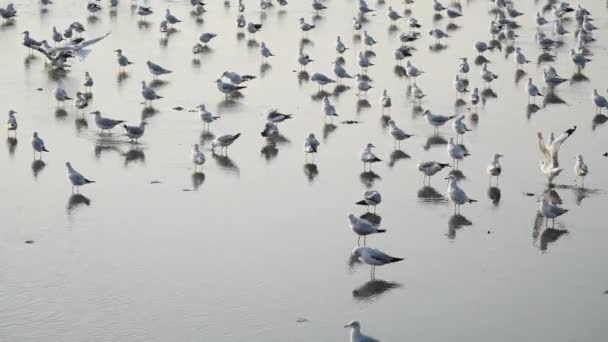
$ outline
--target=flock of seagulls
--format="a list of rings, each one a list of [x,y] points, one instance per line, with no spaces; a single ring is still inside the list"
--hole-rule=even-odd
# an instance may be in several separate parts
[[[579,74],[592,61],[593,33],[597,28],[589,11],[580,5],[575,7],[565,1],[547,0],[542,11],[535,13],[519,13],[513,0],[490,0],[488,33],[478,35],[481,39],[471,44],[471,57],[455,58],[454,89],[459,100],[468,104],[470,115],[475,115],[481,99],[480,89],[487,91],[500,76],[490,70],[488,55],[507,46],[512,50],[515,70],[523,71],[531,62],[523,49],[525,45],[518,35],[519,21],[526,18],[538,27],[533,41],[543,50],[544,59],[555,60],[552,50],[565,44],[564,36],[572,35],[575,42],[568,54],[573,66]],[[309,81],[316,83],[322,99],[320,114],[330,122],[342,114],[323,87],[355,82],[358,97],[366,97],[369,90],[374,88],[371,76],[382,64],[375,60],[374,49],[387,49],[386,45],[380,44],[366,28],[368,21],[384,20],[391,26],[406,29],[399,36],[401,45],[395,47],[395,62],[410,83],[409,97],[418,105],[426,95],[416,81],[434,70],[423,70],[415,64],[415,42],[423,38],[424,19],[416,18],[413,6],[414,0],[392,1],[386,10],[386,19],[375,15],[380,8],[373,8],[364,0],[356,0],[352,25],[353,34],[361,39],[364,49],[358,51],[356,65],[349,65],[343,55],[350,48],[339,35],[335,41],[336,58],[333,62],[333,77],[317,71],[309,75],[306,70],[316,60],[300,47],[297,60],[301,73],[305,73]],[[85,26],[74,21],[64,31],[54,26],[48,40],[38,40],[28,31],[24,31],[22,44],[29,54],[38,53],[44,55],[49,72],[68,72],[73,63],[85,60],[91,46],[101,41],[111,33],[91,39],[83,38],[87,31]],[[470,154],[464,143],[466,134],[471,131],[464,120],[466,115],[442,114],[425,108],[421,114],[436,136],[450,121],[453,136],[448,139],[445,161],[421,160],[416,166],[423,176],[423,183],[430,186],[431,178],[447,169],[458,170]],[[348,213],[348,223],[359,240],[351,254],[353,258],[370,266],[370,276],[375,278],[375,268],[404,260],[367,245],[367,236],[387,232],[371,220]],[[543,133],[538,132],[538,142],[542,158],[538,164],[549,185],[564,171],[559,162],[559,147],[577,130],[575,125],[556,138],[552,132],[546,139]],[[60,79],[53,94],[58,106],[65,106],[72,101],[78,113],[86,113],[89,99],[96,84],[91,74],[87,72],[83,76],[82,89],[71,96]],[[110,135],[120,125],[131,142],[136,144],[145,134],[146,121],[130,126],[123,120],[111,118],[98,110],[90,112],[101,133]],[[257,76],[226,71],[215,81],[219,95],[228,100],[238,99],[249,83],[255,80]],[[525,89],[529,104],[535,107],[537,98],[545,96],[566,81],[552,65],[543,69],[545,90],[529,77]],[[225,0],[225,6],[236,8],[236,30],[246,32],[252,40],[261,31],[270,29],[245,17],[245,4],[243,0],[233,1]],[[456,173],[447,174],[447,197],[454,204],[454,213],[460,213],[460,206],[477,202],[464,190]],[[447,17],[450,24],[467,16],[458,2],[447,4],[434,0],[430,3],[419,1],[418,6],[432,6],[436,18]],[[269,138],[279,135],[279,125],[294,117],[277,109],[269,109],[266,113],[262,137]],[[365,172],[372,172],[373,165],[382,161],[373,142],[365,142],[359,156]],[[414,136],[391,118],[386,122],[396,150]],[[543,197],[539,202],[539,212],[549,223],[569,211]],[[238,133],[220,135],[212,141],[210,152],[228,155],[228,148],[242,136]],[[167,8],[160,12],[159,33],[165,34],[178,28],[183,21]],[[225,39],[212,32],[202,32],[192,47],[193,57],[197,58],[216,39]],[[501,163],[502,153],[493,153],[486,170],[490,184],[497,184],[503,170]],[[85,177],[67,161],[67,175],[73,191],[79,192],[79,187],[96,182]],[[356,204],[375,212],[382,199],[380,192],[370,188]],[[114,50],[119,74],[144,62],[131,60],[127,55],[128,51],[119,48]],[[146,107],[163,98],[152,84],[141,80],[141,97]],[[320,143],[313,131],[304,138],[303,148],[307,161],[320,152]],[[171,77],[173,70],[148,60],[145,65],[155,81],[162,77]],[[207,150],[195,143],[190,153],[195,172],[205,164]],[[211,112],[204,103],[197,107],[204,130],[221,117]],[[42,159],[43,153],[50,153],[39,133],[34,131],[31,142],[35,158]],[[360,322],[354,321],[344,326],[351,329],[351,342],[378,341],[362,334]],[[591,174],[580,153],[575,159],[574,173],[584,187],[584,178]],[[427,32],[438,48],[442,42],[451,38],[450,31],[435,27]],[[258,47],[263,64],[274,58],[283,58],[272,53],[269,42],[261,41]],[[394,103],[385,88],[378,102],[384,116],[391,112]],[[17,10],[13,4],[0,9],[0,15],[5,22],[18,20]],[[594,89],[591,99],[598,113],[608,106],[607,98]],[[18,129],[17,112],[11,109],[8,113],[7,131],[15,137]],[[149,6],[136,5],[139,21],[146,21],[158,11]],[[312,9],[317,16],[333,5],[331,1],[311,0]],[[318,27],[302,18],[297,20],[304,39]],[[191,0],[192,13],[201,17],[207,10],[202,0]],[[86,9],[93,17],[106,6],[99,1],[88,1]],[[473,88],[469,76],[477,68],[482,83]],[[274,0],[260,0],[260,10],[267,10],[275,5]],[[44,10],[52,10],[53,1],[40,0]],[[109,10],[116,10],[119,4],[117,0],[109,1]],[[276,5],[287,8],[288,1],[277,0]]]

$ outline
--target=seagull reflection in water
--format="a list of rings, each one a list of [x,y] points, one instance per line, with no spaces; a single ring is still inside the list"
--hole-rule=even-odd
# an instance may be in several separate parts
[[[467,226],[471,226],[473,223],[464,216],[460,214],[455,214],[450,217],[450,218],[448,222],[448,228],[449,228],[447,236],[451,240],[455,239],[456,237],[457,230],[461,229]]]
[[[365,171],[360,174],[360,180],[362,184],[368,188],[374,187],[373,186],[377,180],[381,180],[381,179],[380,175],[372,171]]]
[[[388,291],[402,287],[401,283],[392,282],[379,279],[373,279],[366,282],[357,288],[355,288],[352,292],[353,297],[358,301],[373,301],[380,297],[380,296]]]
[[[314,163],[305,163],[303,169],[304,169],[304,173],[310,183],[313,183],[315,179],[319,174],[318,166]]]
[[[219,155],[215,153],[211,153],[211,157],[215,160],[220,167],[220,168],[224,170],[229,171],[237,175],[237,176],[240,175],[240,169],[232,159],[226,155]]]
[[[86,206],[90,206],[91,202],[91,200],[85,196],[81,194],[77,193],[70,195],[66,208],[67,212],[70,213],[72,212],[79,207],[84,205]]]
[[[194,190],[198,190],[205,180],[205,174],[202,172],[193,172],[191,176],[192,185]]]
[[[40,173],[45,168],[46,164],[43,160],[39,159],[37,159],[32,162],[31,166],[34,178],[37,178]]]

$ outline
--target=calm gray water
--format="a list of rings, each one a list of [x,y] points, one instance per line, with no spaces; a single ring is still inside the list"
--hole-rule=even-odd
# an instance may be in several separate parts
[[[406,97],[409,81],[394,74],[393,49],[399,45],[398,32],[390,32],[385,14],[389,2],[402,12],[401,1],[368,2],[379,11],[365,27],[378,40],[376,64],[369,72],[375,87],[367,96],[370,106],[358,101],[354,88],[332,97],[341,116],[334,127],[325,125],[316,85],[298,78],[296,60],[301,37],[297,18],[314,16],[309,1],[292,1],[284,11],[276,7],[261,13],[257,1],[246,1],[246,18],[265,24],[256,40],[266,42],[276,56],[263,68],[258,46],[236,36],[236,5],[226,9],[220,1],[211,1],[203,22],[196,22],[186,1],[147,1],[155,10],[147,26],[138,25],[134,8],[125,0],[113,16],[105,8],[92,23],[82,1],[60,1],[43,14],[37,1],[18,1],[19,16],[13,26],[1,26],[0,113],[16,109],[20,125],[16,146],[1,131],[0,168],[0,341],[347,341],[349,332],[342,325],[357,318],[365,331],[384,341],[599,341],[606,337],[608,232],[602,213],[606,207],[606,128],[599,124],[589,95],[594,87],[606,92],[607,11],[605,1],[584,1],[597,19],[593,60],[583,72],[588,79],[565,83],[556,90],[568,105],[549,105],[529,116],[524,88],[528,76],[542,85],[542,65],[536,64],[533,15],[543,4],[517,0],[517,8],[524,13],[517,43],[534,62],[524,67],[528,75],[516,83],[513,56],[498,51],[486,54],[499,78],[491,85],[497,96],[478,108],[479,119],[464,141],[472,156],[461,165],[464,189],[480,203],[464,206],[459,217],[445,200],[446,184],[441,176],[434,177],[431,189],[425,188],[415,166],[419,159],[447,160],[446,146],[432,139],[432,130]],[[131,146],[118,128],[112,137],[101,137],[92,117],[78,118],[71,104],[66,113],[58,112],[52,93],[58,79],[45,71],[43,58],[28,59],[19,34],[27,28],[36,39],[49,38],[53,25],[63,30],[75,19],[87,24],[88,38],[112,32],[111,36],[94,46],[91,55],[62,79],[71,95],[80,88],[85,70],[90,72],[96,83],[90,108],[137,125],[144,115],[150,123],[140,145]],[[434,21],[431,5],[420,0],[411,9],[425,27],[412,62],[426,72],[417,82],[428,95],[421,106],[440,113],[466,112],[466,106],[456,109],[452,81],[461,55],[474,59],[473,40],[487,39],[488,1],[462,1],[463,13],[444,50],[429,49],[428,27],[446,28],[447,20]],[[368,238],[368,244],[407,260],[377,269],[375,282],[370,282],[368,266],[349,266],[349,254],[357,240],[347,225],[347,212],[364,213],[353,204],[370,184],[382,192],[385,200],[377,209],[387,234]],[[544,176],[539,172],[536,132],[560,132],[576,124],[579,129],[562,147],[561,160],[565,169],[554,190],[570,211],[556,221],[556,229],[568,232],[545,231],[537,216],[536,198],[523,196],[524,192],[540,194],[546,189]],[[348,70],[356,73],[356,54],[363,48],[350,29],[355,0],[331,0],[304,48],[316,60],[307,70],[332,75],[335,38],[339,33],[351,49],[345,55]],[[244,133],[229,150],[229,159],[208,157],[203,174],[194,175],[189,155],[192,143],[210,144],[197,113],[187,111],[202,102],[223,117],[211,126],[212,134]],[[175,71],[157,91],[166,98],[154,104],[155,111],[142,111],[139,83],[151,79],[145,66],[147,58]],[[380,115],[379,98],[385,87],[393,98],[392,118],[404,129],[417,135],[401,145],[404,154],[393,154],[393,142]],[[226,69],[258,76],[235,102],[226,102],[213,81]],[[265,122],[264,110],[275,107],[294,114],[294,119],[279,125],[285,140],[270,148],[259,134]],[[383,162],[373,168],[379,179],[362,176],[358,152],[368,142],[374,143]],[[72,196],[64,165],[67,160],[96,183],[82,188],[82,196]],[[505,154],[500,189],[489,189],[485,168],[494,152]],[[309,132],[315,132],[322,142],[314,171],[306,167],[301,145]],[[574,155],[582,153],[592,172],[583,191],[574,187]],[[44,167],[32,164],[31,133],[37,129],[49,148]],[[157,27],[167,6],[184,22],[164,41]],[[193,63],[190,49],[202,32],[219,33],[197,65]],[[569,34],[553,65],[567,78],[576,72],[566,53],[575,40]],[[120,79],[113,50],[119,48],[136,64],[128,68],[128,77]],[[470,72],[471,86],[481,86],[478,65]],[[452,133],[448,125],[440,130],[446,140]],[[358,120],[362,124],[342,125],[341,120]]]

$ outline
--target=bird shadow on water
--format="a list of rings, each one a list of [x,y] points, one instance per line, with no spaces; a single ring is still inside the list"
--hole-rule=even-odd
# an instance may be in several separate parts
[[[540,110],[542,108],[537,105],[533,103],[529,104],[527,104],[526,109],[526,118],[529,120],[532,116],[534,114]]]
[[[447,145],[447,140],[443,137],[439,135],[434,135],[428,137],[424,146],[423,147],[425,151],[427,151],[431,148],[436,146]]]
[[[577,83],[588,82],[590,81],[589,77],[588,77],[581,72],[576,72],[571,76],[570,83],[572,84]]]
[[[455,239],[456,238],[457,230],[459,230],[465,227],[473,225],[472,221],[471,221],[464,216],[460,214],[454,214],[449,218],[448,223],[448,230],[447,237],[451,240]]]
[[[211,140],[215,139],[215,135],[211,132],[208,130],[203,130],[201,133],[199,138],[201,145],[205,145],[207,143],[205,142],[213,141]]]
[[[400,288],[403,286],[399,283],[378,279],[373,279],[366,282],[357,288],[353,289],[352,294],[354,299],[361,302],[372,302],[374,301],[387,292],[391,290]]]
[[[325,123],[323,127],[323,139],[326,140],[327,140],[332,133],[334,133],[338,126],[332,123]]]
[[[448,202],[447,198],[442,195],[438,190],[431,186],[424,186],[418,190],[417,195],[419,202],[426,204],[444,204]]]
[[[270,140],[267,140],[265,145],[262,147],[260,151],[261,155],[266,161],[268,163],[275,159],[278,156],[279,150],[277,147],[277,144]]]
[[[360,174],[360,180],[362,184],[368,188],[370,188],[374,185],[376,181],[381,180],[381,176],[376,173],[372,171],[365,171]]]
[[[159,113],[159,109],[158,111],[156,108],[149,106],[151,107],[145,107],[142,109],[141,116],[142,121],[145,121],[146,119],[154,117],[155,115]]]
[[[435,43],[437,44],[433,44],[429,45],[429,51],[438,53],[448,48],[448,45],[439,43]]]
[[[145,155],[144,151],[138,148],[134,147],[129,150],[125,153],[121,153],[124,158],[124,166],[127,167],[131,164],[136,163],[146,164],[145,163]]]
[[[592,129],[594,132],[597,127],[602,125],[608,121],[608,116],[602,114],[598,114],[594,116],[592,120]]]
[[[316,101],[320,101],[321,100],[325,97],[330,97],[332,94],[324,90],[319,90],[311,96],[312,100]]]
[[[165,80],[155,79],[156,80],[152,80],[149,84],[150,87],[157,88],[161,88],[169,84],[169,82]]]
[[[406,69],[402,66],[399,65],[395,65],[393,69],[393,72],[397,77],[402,78],[407,78],[407,74]]]
[[[520,81],[528,74],[522,69],[517,69],[515,73],[515,83],[516,85],[520,83]]]
[[[265,76],[266,73],[272,69],[272,65],[269,63],[265,62],[260,65],[260,74],[262,77]]]
[[[201,187],[205,180],[205,174],[202,172],[195,172],[197,171],[193,172],[191,176],[192,186],[194,190],[198,190]]]
[[[68,200],[66,207],[68,214],[71,213],[79,207],[84,206],[82,205],[89,206],[91,205],[91,200],[85,196],[81,194],[77,193],[73,194],[71,194]]]
[[[400,160],[411,159],[410,155],[399,149],[397,149],[390,153],[389,159],[388,166],[392,168]]]
[[[545,219],[540,212],[536,211],[535,216],[532,235],[533,239],[533,244],[537,246],[541,252],[546,253],[548,249],[549,245],[555,243],[563,235],[569,234],[569,231],[560,223],[558,223],[558,228],[553,227],[547,228],[544,223]]]
[[[345,85],[339,84],[341,85],[336,85],[332,93],[337,99],[342,93],[343,93],[352,88],[350,87]]]
[[[18,139],[15,137],[7,137],[7,139],[6,141],[9,154],[9,155],[13,156],[16,150],[18,142]]]
[[[565,100],[564,100],[558,95],[557,94],[553,88],[549,88],[545,93],[543,99],[543,106],[545,106],[549,104],[567,104]]]
[[[55,118],[58,120],[65,120],[68,114],[66,110],[63,108],[57,108],[55,112]]]
[[[317,165],[314,163],[305,163],[303,167],[304,173],[306,177],[310,183],[313,183],[315,179],[319,174],[319,170]]]
[[[357,113],[361,113],[364,109],[371,108],[371,106],[370,102],[366,99],[358,99],[356,103],[356,111]]]
[[[458,31],[461,27],[458,25],[454,23],[449,23],[446,27],[446,31],[450,31],[453,32]]]
[[[501,197],[501,189],[497,187],[493,186],[490,186],[487,192],[488,196],[492,202],[492,203],[496,208],[499,205]]]
[[[222,169],[231,173],[235,174],[236,176],[240,176],[240,170],[236,163],[229,157],[226,155],[219,155],[215,153],[211,154],[212,159],[214,159],[221,169]]]
[[[39,159],[37,159],[33,161],[31,165],[33,175],[36,180],[38,176],[41,172],[42,172],[46,165],[46,164],[43,160]]]

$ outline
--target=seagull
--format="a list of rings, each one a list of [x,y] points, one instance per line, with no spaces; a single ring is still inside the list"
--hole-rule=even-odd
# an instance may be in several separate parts
[[[333,61],[334,67],[333,71],[337,78],[338,83],[340,83],[341,79],[344,78],[354,78],[354,77],[350,75],[343,65],[341,57],[338,57],[334,63]]]
[[[364,169],[365,172],[366,170],[366,165],[369,164],[370,166],[370,171],[371,173],[371,168],[373,163],[383,161],[375,155],[372,151],[375,147],[372,143],[368,143],[365,147],[360,154],[360,159],[363,163]]]
[[[16,136],[16,131],[18,127],[18,124],[16,119],[15,114],[18,114],[13,110],[9,110],[8,114],[7,129],[10,133],[10,131],[14,131]]]
[[[203,122],[203,127],[204,129],[206,124],[207,125],[207,129],[211,123],[216,120],[220,118],[220,117],[215,115],[207,110],[205,105],[201,104],[196,107],[199,108],[199,113],[200,117]]]
[[[551,65],[550,67],[546,68],[543,69],[544,80],[547,85],[551,87],[553,87],[557,86],[562,83],[563,83],[569,80],[568,79],[559,77],[559,76],[556,71]]]
[[[456,115],[448,116],[446,116],[438,114],[434,114],[429,111],[431,110],[427,110],[421,115],[426,117],[427,121],[430,125],[434,126],[434,132],[437,132],[439,127],[442,126],[448,121],[456,117]]]
[[[434,161],[419,161],[417,165],[417,169],[421,172],[422,172],[424,176],[423,179],[423,183],[426,184],[426,179],[428,176],[429,180],[429,186],[430,184],[430,178],[438,172],[442,170],[446,167],[451,167],[450,164],[446,163],[442,163]]]
[[[331,118],[339,116],[336,111],[336,107],[332,104],[327,96],[323,96],[323,111],[325,115],[325,117],[329,117]]]
[[[353,17],[352,26],[353,29],[358,31],[359,30],[362,28],[362,24],[360,20],[356,17]]]
[[[357,81],[358,95],[359,95],[362,91],[365,95],[369,89],[373,88],[373,87],[369,82],[369,78],[365,77],[364,76],[360,74],[356,74]]]
[[[368,13],[375,11],[375,10],[368,7],[367,3],[363,0],[359,0],[358,3],[358,7],[359,13],[362,17],[363,16]]]
[[[307,34],[307,32],[315,28],[317,26],[307,23],[304,18],[300,18],[299,20],[300,26],[301,31],[302,31]]]
[[[206,159],[204,155],[200,149],[199,144],[194,144],[192,150],[191,155],[191,159],[194,165],[194,172],[196,172],[197,168],[199,165],[203,165],[205,163]]]
[[[376,190],[366,190],[363,195],[363,199],[355,203],[355,204],[359,205],[363,205],[368,207],[368,212],[370,206],[374,206],[374,214],[376,211],[376,206],[382,202],[382,198],[381,193]],[[351,223],[353,222],[351,219]]]
[[[119,70],[122,71],[123,71],[126,66],[133,64],[123,53],[122,49],[118,49],[114,51],[117,53],[117,61],[119,65]]]
[[[561,21],[562,20],[556,20],[554,23],[554,33],[559,36],[568,34],[569,33],[570,33],[563,25]]]
[[[536,96],[543,96],[543,94],[541,94],[537,86],[532,83],[532,78],[529,78],[527,84],[527,88],[526,88],[528,96],[528,104],[531,96],[535,101]]]
[[[222,75],[222,77],[224,77],[228,79],[231,83],[236,85],[252,80],[256,78],[256,76],[250,75],[241,75],[235,72],[227,71],[225,71]]]
[[[88,107],[88,100],[85,94],[81,92],[77,92],[76,95],[75,106],[77,110],[77,112],[83,110]]]
[[[365,30],[364,33],[364,42],[370,49],[374,46],[373,45],[377,44],[377,42],[373,37],[368,34],[367,30]]]
[[[459,73],[466,75],[470,70],[470,66],[466,57],[461,57],[463,58],[460,58],[462,62],[460,64],[458,68]]]
[[[406,63],[406,72],[407,76],[414,79],[414,84],[415,82],[417,77],[421,75],[425,71],[420,70],[411,63],[412,62],[408,60]]]
[[[343,326],[346,328],[351,328],[350,338],[350,342],[380,342],[380,341],[374,338],[368,336],[361,333],[361,326],[359,322],[357,321],[353,321]]]
[[[171,14],[169,9],[166,9],[165,19],[169,25],[170,24],[172,27],[175,23],[176,24],[181,22],[181,20]]]
[[[541,170],[546,176],[550,184],[553,179],[559,175],[564,170],[559,165],[559,158],[558,154],[561,146],[565,141],[569,137],[576,131],[577,127],[575,125],[573,128],[569,128],[556,139],[554,139],[553,134],[550,135],[548,141],[545,143],[543,135],[540,131],[537,134],[539,146],[544,158],[539,162]]]
[[[460,79],[459,75],[456,75],[455,77],[454,86],[457,93],[457,95],[461,95],[464,93],[468,92],[467,86],[467,82],[466,82],[462,79]]]
[[[237,28],[241,29],[246,27],[248,31],[250,30],[249,27],[249,25],[246,20],[244,16],[245,15],[240,14],[239,15],[237,18]],[[251,23],[251,28],[253,31],[253,33],[257,32],[258,28],[254,25],[256,25],[255,23]],[[260,24],[259,28],[261,28],[263,26]]]
[[[63,35],[57,31],[56,27],[54,25],[53,30],[52,38],[54,42],[55,40],[55,45],[59,44],[63,39]]]
[[[530,63],[530,61],[526,59],[525,55],[522,52],[521,48],[519,47],[517,47],[515,51],[514,59],[518,66],[518,69],[521,69],[521,66],[524,64]]]
[[[337,36],[336,47],[336,51],[340,54],[342,54],[348,49],[342,41],[340,36]]]
[[[584,177],[588,175],[589,171],[588,167],[583,160],[583,156],[579,153],[576,157],[576,161],[574,167],[574,172],[576,176],[581,178],[583,186],[584,186]]]
[[[440,12],[446,10],[447,8],[437,0],[433,0],[433,7],[436,12]]]
[[[143,20],[143,17],[146,16],[153,14],[152,8],[143,6],[138,6],[137,11],[137,13],[140,17],[140,21]]]
[[[471,199],[467,195],[458,184],[458,179],[454,175],[450,175],[445,179],[448,179],[448,191],[447,189],[449,199],[454,203],[455,207],[455,212],[460,212],[460,205],[467,203],[472,203],[477,202],[477,200]]]
[[[264,130],[261,132],[261,136],[264,137],[271,138],[276,136],[280,133],[276,124],[271,122],[267,122],[266,121]]]
[[[123,126],[126,132],[127,137],[132,141],[130,142],[137,142],[138,139],[142,137],[145,132],[145,127],[147,123],[143,121],[137,126],[129,126],[125,124],[123,124]]]
[[[215,152],[215,147],[220,147],[220,154],[222,153],[222,149],[224,149],[226,153],[229,146],[235,142],[241,135],[241,133],[236,133],[238,134],[231,135],[229,134],[221,136],[215,139],[212,143],[212,151]]]
[[[434,37],[435,37],[437,45],[438,44],[440,44],[440,39],[443,38],[448,38],[450,37],[447,33],[440,29],[436,28],[435,29],[431,29],[428,34]]]
[[[596,113],[601,113],[601,109],[604,108],[608,108],[608,103],[607,99],[603,96],[598,94],[598,93],[597,89],[594,89],[593,92],[592,96],[592,100],[596,107]]]
[[[458,137],[461,137],[461,142],[463,138],[463,135],[467,132],[471,131],[466,125],[463,121],[465,117],[464,115],[459,116],[461,117],[456,118],[452,125],[452,130],[456,133],[457,141],[458,143]]]
[[[66,166],[68,170],[68,178],[70,181],[72,185],[72,194],[74,191],[74,187],[76,187],[76,191],[78,192],[79,191],[79,187],[87,184],[94,183],[96,182],[86,178],[81,174],[73,168],[70,162],[66,162]]]
[[[308,64],[314,61],[309,55],[303,52],[302,48],[300,48],[299,51],[298,62],[300,65],[300,70],[301,70],[305,69]]]
[[[321,73],[314,73],[311,77],[310,79],[318,84],[320,90],[322,90],[323,86],[328,84],[331,83],[335,83],[336,81],[328,77]]]
[[[360,218],[349,212],[348,217],[351,230],[359,236],[357,244],[360,245],[360,239],[363,235],[364,240],[363,245],[366,246],[366,236],[368,235],[380,233],[384,233],[387,231],[384,229],[380,229],[375,225],[368,221],[362,218]]]
[[[579,69],[579,70],[585,67],[586,63],[591,61],[592,60],[587,58],[582,54],[578,53],[573,49],[571,49],[569,53],[570,57],[573,62]]]
[[[360,51],[358,55],[358,62],[359,66],[363,69],[364,72],[366,72],[368,67],[374,65],[367,56]]]
[[[537,11],[535,21],[537,26],[542,26],[548,23],[550,23],[538,12]]]
[[[406,133],[396,125],[395,121],[391,119],[387,123],[390,129],[390,135],[394,138],[396,146],[400,147],[400,145],[401,141],[405,140],[413,136],[411,135]]]
[[[498,179],[502,172],[502,167],[500,163],[499,159],[503,157],[503,155],[496,153],[493,156],[491,161],[487,168],[487,172],[490,178],[490,185],[491,183],[492,177],[496,177],[498,183]]]
[[[507,15],[508,13],[509,17],[514,18],[518,17],[524,14],[525,13],[520,12],[514,8],[512,4],[511,3],[508,7],[507,5]]]
[[[246,88],[246,86],[241,86],[223,82],[220,78],[216,80],[217,87],[219,91],[225,94],[226,99],[228,99],[228,96],[232,94],[233,93]]]
[[[313,159],[315,154],[318,152],[318,148],[320,144],[313,133],[309,133],[309,134],[306,139],[304,145],[304,151],[306,155],[311,154],[313,154]]]
[[[490,50],[494,49],[485,42],[481,41],[477,41],[474,45],[475,48],[480,55],[482,54],[489,49]]]
[[[87,5],[87,10],[93,14],[94,16],[94,14],[102,9],[101,5],[100,7],[96,2],[89,2]]]
[[[160,99],[164,98],[163,97],[158,95],[154,89],[154,88],[147,86],[145,81],[141,81],[141,94],[144,99],[144,104],[148,101],[150,102],[150,106],[152,106],[152,101]]]
[[[480,100],[479,90],[478,88],[474,88],[472,94],[471,92],[470,98],[469,100],[472,105],[476,108]]]
[[[464,159],[465,156],[469,156],[469,152],[468,154],[465,149],[460,145],[456,143],[454,143],[454,139],[455,138],[451,137],[449,138],[449,142],[447,145],[447,150],[448,154],[452,159],[455,163],[456,166],[458,166],[459,161]]]
[[[388,92],[385,88],[380,99],[380,103],[382,108],[382,112],[383,114],[386,108],[390,109],[392,106],[392,102],[391,98],[388,94]]]
[[[396,21],[402,18],[403,18],[399,13],[392,8],[392,6],[389,6],[387,11],[387,15],[390,20],[392,21]]]
[[[426,95],[420,87],[415,83],[414,83],[412,87],[412,96],[413,96],[415,100],[421,101]]]
[[[46,149],[44,141],[40,138],[37,132],[33,132],[33,137],[31,142],[34,152],[34,159],[36,159],[36,152],[40,153],[40,159],[42,159],[42,152],[48,152],[50,151]]]
[[[285,114],[280,112],[276,109],[269,109],[267,112],[266,118],[268,122],[277,123],[279,123],[292,118],[292,114]]]
[[[91,89],[94,84],[94,82],[88,71],[86,72],[85,73],[85,77],[84,75],[85,80],[86,81],[82,82],[86,92],[88,90],[89,94],[91,91]]]
[[[250,35],[255,36],[255,32],[256,33],[261,30],[261,28],[264,26],[261,24],[254,23],[252,22],[248,22],[246,27],[247,31]]]
[[[416,29],[420,29],[422,26],[419,24],[417,19],[413,17],[410,17],[408,23],[408,25],[410,29],[410,31],[415,31]]]
[[[146,64],[150,72],[154,75],[155,80],[158,76],[172,73],[172,71],[164,68],[163,67],[148,60]]]
[[[261,42],[260,49],[260,54],[262,55],[264,63],[265,62],[266,62],[269,56],[270,57],[275,56],[266,45],[264,42]]]
[[[373,248],[361,246],[354,248],[351,254],[353,258],[357,258],[364,263],[371,266],[371,276],[373,280],[375,277],[375,267],[397,262],[405,260],[402,258],[393,257],[379,250]]]
[[[192,48],[192,52],[194,56],[195,60],[196,59],[200,58],[200,54],[205,50],[205,48],[202,44],[198,43],[196,43]]]
[[[206,46],[210,41],[216,37],[217,37],[217,34],[213,33],[203,33],[199,38],[200,41]]]
[[[483,80],[489,84],[489,83],[498,78],[498,75],[495,74],[490,71],[487,67],[487,63],[485,63],[480,73]]]
[[[40,47],[42,43],[30,37],[30,34],[28,30],[22,32],[24,36],[22,44],[27,47],[31,49],[31,48]]]
[[[100,134],[103,134],[104,131],[113,129],[116,126],[125,122],[124,120],[115,120],[110,118],[102,117],[100,111],[95,111],[90,113],[91,114],[95,115],[95,122],[96,124],[101,130]]]
[[[446,11],[446,13],[449,19],[451,20],[462,16],[462,14],[460,12],[453,9],[447,8]]]
[[[322,4],[319,0],[313,0],[312,6],[315,11],[317,12],[323,10],[328,8]]]
[[[545,224],[548,225],[548,220],[551,219],[554,227],[555,218],[556,218],[568,212],[568,209],[564,209],[556,205],[552,204],[544,197],[541,202],[540,200],[539,210],[542,216],[546,218]]]
[[[63,87],[63,83],[61,80],[54,92],[54,96],[57,102],[63,104],[61,105],[65,105],[65,101],[69,100],[73,100],[67,94],[67,93]]]

